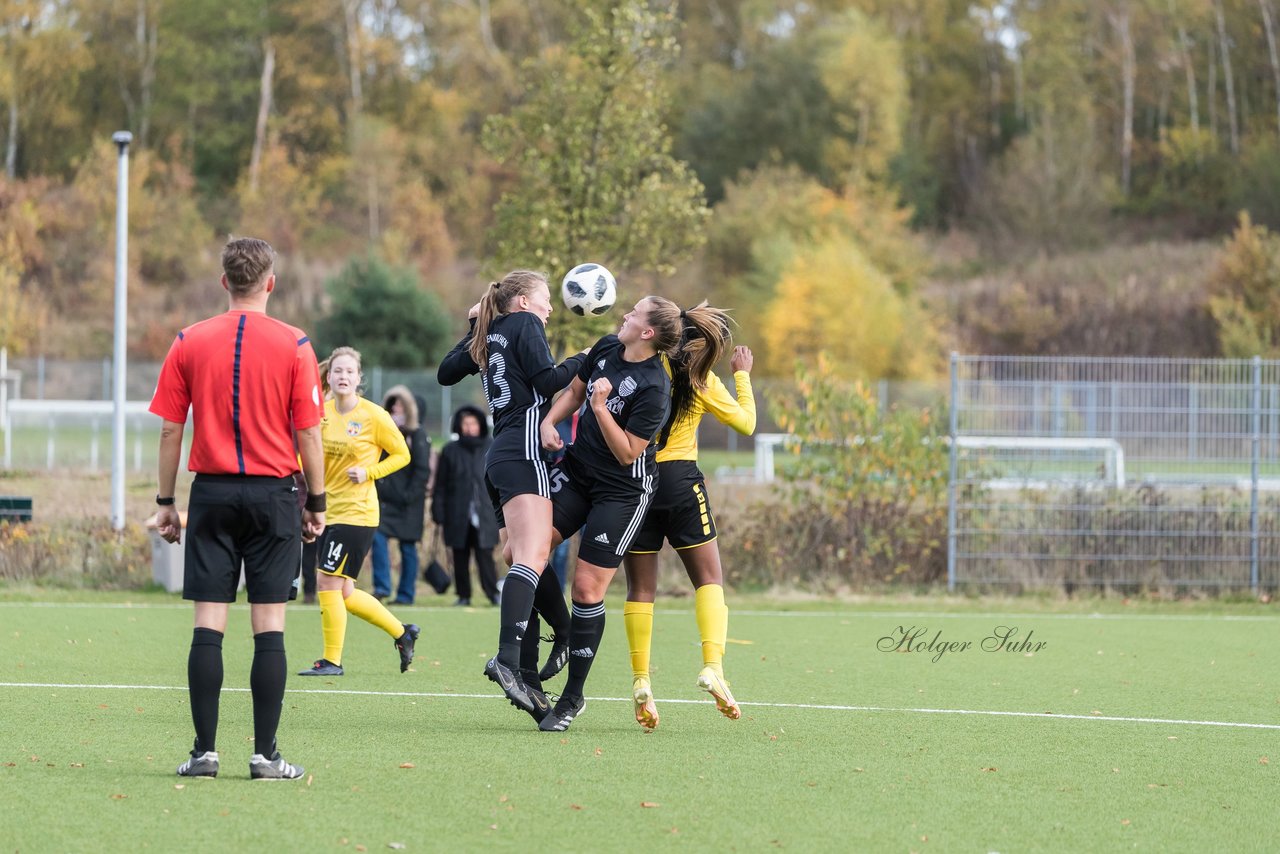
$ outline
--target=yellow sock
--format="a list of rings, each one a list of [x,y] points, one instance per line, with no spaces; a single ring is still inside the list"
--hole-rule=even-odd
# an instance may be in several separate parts
[[[722,665],[727,634],[728,610],[725,604],[722,585],[708,584],[695,589],[695,613],[702,645],[704,666],[712,667],[718,675],[723,675]]]
[[[316,593],[321,613],[323,644],[323,657],[334,664],[341,664],[347,621],[347,613],[343,603],[341,590],[322,590]]]
[[[630,650],[630,655],[633,672],[633,677],[649,677],[654,604],[649,602],[640,602],[626,601],[624,605],[624,622]]]
[[[345,600],[346,610],[386,632],[394,639],[400,638],[404,633],[404,625],[387,609],[377,599],[361,590],[355,589]]]

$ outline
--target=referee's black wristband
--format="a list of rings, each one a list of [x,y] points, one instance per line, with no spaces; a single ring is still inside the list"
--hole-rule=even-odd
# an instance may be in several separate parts
[[[175,503],[175,496],[163,497],[157,494],[155,501],[158,506],[173,506]]]
[[[325,493],[315,494],[308,494],[303,508],[309,512],[318,513],[325,512],[327,505],[327,497]]]

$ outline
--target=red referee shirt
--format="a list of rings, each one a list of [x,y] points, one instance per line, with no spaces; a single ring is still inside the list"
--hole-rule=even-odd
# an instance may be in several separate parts
[[[322,416],[318,365],[313,349],[304,332],[258,311],[230,311],[187,327],[179,333],[164,360],[150,412],[170,422],[185,423],[189,406],[192,412],[193,436],[188,468],[196,473],[287,476],[299,469],[292,431],[318,425]]]

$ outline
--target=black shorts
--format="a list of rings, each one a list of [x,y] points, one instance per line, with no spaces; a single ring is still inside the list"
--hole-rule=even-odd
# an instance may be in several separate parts
[[[370,550],[377,527],[340,524],[326,526],[320,542],[318,571],[326,574],[354,580],[358,578],[363,563]]]
[[[619,566],[643,520],[655,487],[654,478],[646,477],[643,481],[627,483],[596,477],[570,455],[553,467],[550,476],[553,490],[553,525],[565,541],[582,528],[578,549],[578,558],[599,567],[615,569]]]
[[[184,555],[184,599],[206,602],[234,603],[242,565],[249,603],[282,603],[288,600],[299,565],[301,541],[301,515],[293,478],[196,474],[190,493]]]
[[[716,539],[717,531],[706,488],[704,475],[693,460],[672,460],[658,464],[659,477],[657,490],[644,523],[632,542],[629,551],[633,553],[654,553],[661,550],[664,539],[676,549],[684,549],[703,545]]]
[[[499,461],[487,467],[485,473],[485,483],[499,527],[504,529],[505,523],[502,507],[505,503],[516,496],[526,494],[535,494],[548,499],[552,497],[549,475],[551,466],[542,460],[534,461],[513,461]]]

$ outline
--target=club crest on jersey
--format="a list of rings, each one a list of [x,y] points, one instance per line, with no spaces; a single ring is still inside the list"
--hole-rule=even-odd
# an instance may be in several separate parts
[[[348,436],[355,437],[359,435],[362,426],[360,422],[352,421],[348,421],[346,427],[346,432]]]
[[[637,387],[636,381],[629,376],[623,379],[618,389],[619,396],[626,397],[635,391]]]

